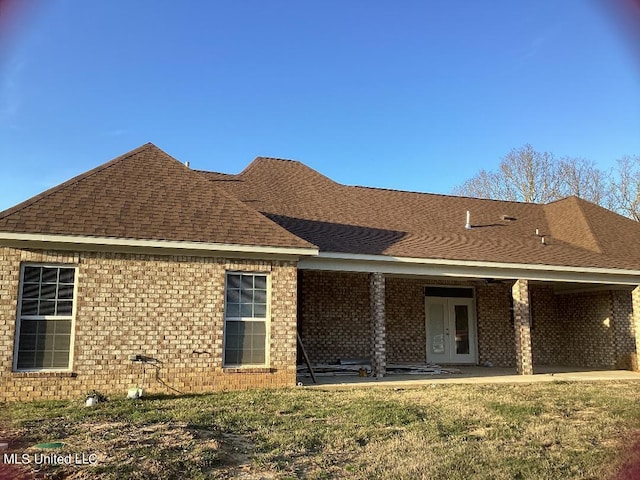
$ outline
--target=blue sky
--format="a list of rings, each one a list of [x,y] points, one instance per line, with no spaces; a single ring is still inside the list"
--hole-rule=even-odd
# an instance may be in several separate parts
[[[595,161],[600,168],[607,169],[622,155],[640,155],[640,49],[634,47],[640,27],[640,7],[632,0],[606,0],[621,5],[618,10],[587,0],[516,2],[509,0],[437,0],[211,1],[116,0],[104,1],[54,0],[33,3],[0,20],[0,211],[149,141],[181,161],[190,161],[193,168],[237,173],[258,155],[297,159],[341,183],[446,193],[481,169],[494,169],[508,151],[530,142],[536,149]],[[14,5],[24,0],[0,0]]]

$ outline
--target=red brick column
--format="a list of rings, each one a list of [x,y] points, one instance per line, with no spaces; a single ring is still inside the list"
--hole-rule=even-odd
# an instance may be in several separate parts
[[[514,318],[515,338],[516,360],[517,373],[523,375],[533,375],[533,368],[531,338],[530,328],[531,322],[529,288],[528,281],[520,279],[516,281],[512,288],[512,294],[514,309]]]
[[[373,372],[377,378],[382,378],[386,372],[386,358],[385,297],[385,276],[381,273],[371,273],[369,278],[370,282],[370,297],[371,311],[372,333],[372,364]]]

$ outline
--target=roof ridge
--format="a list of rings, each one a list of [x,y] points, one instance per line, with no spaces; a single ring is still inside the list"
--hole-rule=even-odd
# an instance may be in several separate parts
[[[305,164],[297,160],[284,159],[273,157],[256,156],[252,162],[248,165],[237,175],[241,175],[249,172],[257,167],[259,163],[260,163],[264,160],[276,160],[278,161],[295,163],[305,166]],[[309,168],[311,167],[306,167]]]
[[[606,251],[595,232],[594,226],[590,218],[585,212],[581,203],[587,201],[575,195],[570,196],[576,204],[579,211],[586,223],[591,236],[594,240],[599,251],[604,254]]]
[[[339,185],[350,188],[355,188],[403,193],[434,196],[441,197],[446,197],[460,199],[466,199],[502,203],[538,206],[543,206],[546,204],[511,200],[506,200],[459,195],[428,192],[424,192],[383,187],[376,187],[356,185],[339,184]]]
[[[592,241],[595,245],[595,250],[601,254],[605,254],[605,250],[595,233],[594,227],[588,216],[582,207],[581,202],[591,203],[575,195],[571,195],[544,205],[552,207],[561,203],[571,205],[576,208],[580,219],[586,227],[588,236],[588,240]],[[572,241],[562,234],[556,237],[570,244],[584,248],[594,250],[591,248],[584,243],[585,238],[583,237],[579,243]],[[554,226],[549,216],[549,210],[545,208],[545,215],[549,221],[549,225],[553,236]]]
[[[140,146],[88,171],[80,174],[60,184],[54,186],[34,196],[27,199],[12,207],[0,212],[0,219],[5,218],[33,205],[42,200],[58,192],[93,176],[123,161],[132,156],[150,148],[155,148],[168,155],[152,143],[148,142]]]
[[[298,160],[282,159],[271,157],[266,157],[258,156],[241,172],[236,177],[241,177],[246,174],[249,174],[267,161],[274,160],[283,164],[292,164],[299,168],[299,171],[305,172],[308,175],[312,175],[334,185],[343,185],[306,164]]]

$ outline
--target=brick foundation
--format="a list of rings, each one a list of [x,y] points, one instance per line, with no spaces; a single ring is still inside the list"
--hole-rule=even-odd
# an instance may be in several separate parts
[[[181,393],[295,385],[296,343],[296,266],[295,262],[122,254],[52,252],[0,248],[0,396],[0,400],[78,398],[93,388],[105,394],[124,395],[129,387],[137,385],[142,381],[142,365],[128,360],[128,356],[138,354],[156,359],[156,363],[146,365],[145,389],[150,393]],[[73,362],[71,372],[58,373],[36,372],[22,373],[12,372],[20,262],[35,262],[73,264],[78,266],[77,291]],[[224,369],[222,365],[224,292],[226,270],[269,272],[271,284],[270,358],[268,368],[255,370]]]

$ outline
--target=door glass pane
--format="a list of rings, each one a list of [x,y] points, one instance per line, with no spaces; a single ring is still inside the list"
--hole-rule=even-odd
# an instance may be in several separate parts
[[[434,304],[429,306],[429,351],[433,354],[445,354],[445,313],[444,306],[440,304]]]
[[[456,354],[470,354],[469,329],[469,313],[467,305],[455,305],[454,309],[455,311],[455,334]]]

